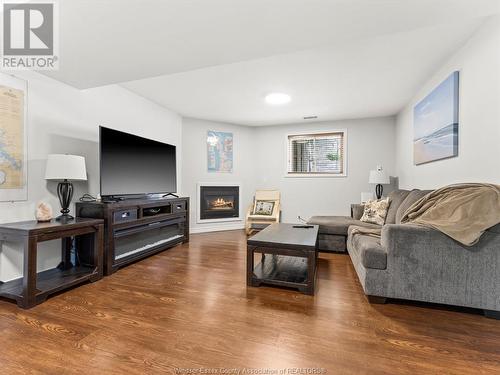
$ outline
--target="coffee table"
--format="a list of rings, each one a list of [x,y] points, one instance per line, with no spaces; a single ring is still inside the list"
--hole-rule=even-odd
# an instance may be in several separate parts
[[[307,295],[314,295],[316,282],[318,225],[314,225],[310,228],[294,228],[294,224],[277,223],[269,226],[247,240],[247,285],[257,287],[263,284],[296,288]],[[261,253],[261,260],[256,266],[254,262],[254,253]]]

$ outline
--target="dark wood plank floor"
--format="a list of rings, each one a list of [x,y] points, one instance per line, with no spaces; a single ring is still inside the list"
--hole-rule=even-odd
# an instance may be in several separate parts
[[[52,298],[45,303],[30,310],[21,310],[11,303],[0,300],[0,370],[1,374],[28,373],[68,374],[73,373],[100,374],[137,374],[174,373],[176,368],[251,368],[268,369],[299,368],[322,368],[333,374],[487,374],[500,373],[500,321],[490,320],[478,314],[435,307],[403,304],[371,305],[366,301],[348,255],[324,254],[320,255],[318,291],[314,298],[293,291],[267,287],[247,288],[245,284],[245,235],[239,231],[192,235],[190,244],[179,246],[135,264],[97,283],[83,286]]]

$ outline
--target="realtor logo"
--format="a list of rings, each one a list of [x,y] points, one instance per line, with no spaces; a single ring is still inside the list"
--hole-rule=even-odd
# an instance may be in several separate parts
[[[57,52],[58,46],[57,33],[58,29],[57,18],[57,4],[54,0],[49,0],[37,2],[17,2],[5,0],[3,4],[3,54],[1,63],[1,67],[5,69],[20,70],[32,69],[37,70],[54,70],[58,68],[58,61]]]

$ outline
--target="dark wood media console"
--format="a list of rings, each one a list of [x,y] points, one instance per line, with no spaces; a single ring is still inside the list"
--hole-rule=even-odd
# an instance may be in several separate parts
[[[104,273],[108,276],[118,269],[131,263],[181,243],[189,242],[189,198],[183,196],[182,198],[144,199],[125,200],[117,202],[76,202],[76,213],[77,217],[104,219]]]

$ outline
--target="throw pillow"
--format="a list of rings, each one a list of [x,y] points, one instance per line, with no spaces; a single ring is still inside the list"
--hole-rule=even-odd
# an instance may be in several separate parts
[[[275,203],[274,201],[270,201],[256,200],[255,203],[253,213],[254,215],[258,215],[271,216],[273,212]]]
[[[385,198],[387,199],[373,200],[369,201],[365,203],[363,215],[360,220],[364,222],[376,224],[380,225],[384,225],[390,203],[389,198]]]

